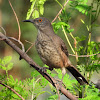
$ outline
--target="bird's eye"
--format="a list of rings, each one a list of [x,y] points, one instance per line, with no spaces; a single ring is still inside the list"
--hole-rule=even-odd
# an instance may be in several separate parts
[[[39,19],[39,22],[42,22],[42,19]]]

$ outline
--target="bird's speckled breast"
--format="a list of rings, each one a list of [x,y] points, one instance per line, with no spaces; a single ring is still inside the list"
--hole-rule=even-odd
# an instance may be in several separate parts
[[[52,39],[52,35],[50,36],[41,32],[42,33],[38,33],[36,42],[35,43],[36,48],[38,53],[40,56],[40,57],[44,63],[48,65],[50,67],[56,68],[60,68],[64,66],[63,62],[62,61],[63,59],[61,55],[61,51],[60,53],[58,49],[59,49],[59,45],[58,47],[55,40],[54,42]]]

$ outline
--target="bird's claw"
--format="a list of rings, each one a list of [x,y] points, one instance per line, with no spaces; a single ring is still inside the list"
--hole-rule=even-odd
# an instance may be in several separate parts
[[[46,70],[50,68],[45,67],[42,67],[39,69],[43,72],[44,72],[48,71]]]

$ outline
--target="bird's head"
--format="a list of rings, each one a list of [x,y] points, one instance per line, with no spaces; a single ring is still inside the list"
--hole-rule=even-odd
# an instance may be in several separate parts
[[[38,18],[31,20],[25,20],[22,22],[31,22],[32,23],[39,29],[45,28],[47,26],[51,26],[51,23],[50,22],[47,18],[41,17],[39,18]]]

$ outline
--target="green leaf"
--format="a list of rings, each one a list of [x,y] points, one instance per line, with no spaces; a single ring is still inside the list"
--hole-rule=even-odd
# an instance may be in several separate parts
[[[91,10],[91,7],[87,5],[81,4],[80,4],[75,7],[79,12],[80,12],[84,14],[84,13],[87,14],[87,12]]]
[[[70,29],[69,32],[69,33],[74,31],[74,29]]]
[[[11,56],[7,56],[2,59],[2,64],[5,65],[9,63],[11,61],[12,57]]]
[[[34,2],[34,0],[30,0],[30,2]]]
[[[82,13],[86,15],[89,15],[87,14],[91,12],[89,12],[92,8],[92,7],[87,5],[88,0],[72,0],[74,1],[70,1],[70,5],[72,8],[77,10]]]
[[[40,95],[46,92],[47,91],[42,91],[37,93],[36,98]]]
[[[57,100],[58,96],[59,95],[51,95],[51,97],[50,95],[48,99],[45,100]]]
[[[0,63],[1,65],[2,61],[0,58]]]
[[[21,88],[19,87],[14,86],[14,90],[18,90],[17,91],[19,90],[20,92]]]
[[[40,13],[42,16],[44,12],[44,8],[43,5],[40,5]]]
[[[84,25],[85,24],[84,20],[81,19],[81,21]]]
[[[34,5],[35,7],[36,0],[31,0],[29,1],[33,3],[32,4],[29,10],[28,10],[26,19],[29,19],[32,14],[34,10]]]
[[[52,23],[55,33],[56,31],[57,33],[58,29],[62,27],[63,24],[64,28],[65,26],[67,30],[68,29],[70,28],[70,24],[69,26],[68,24],[64,22],[62,22],[54,23],[56,22]]]
[[[1,66],[1,69],[6,71],[7,68],[5,66]]]
[[[52,73],[51,74],[52,77],[56,76],[56,74]]]
[[[86,39],[86,36],[77,37],[79,36],[75,37],[77,41],[78,42],[82,41]]]
[[[15,81],[12,75],[9,75],[10,78],[9,79],[13,81]]]
[[[62,79],[62,74],[58,74],[58,78],[61,79]]]
[[[38,18],[40,14],[43,15],[44,12],[44,7],[43,6],[46,1],[46,0],[30,0],[30,2],[32,2],[32,4],[29,10],[28,10],[26,19],[29,19],[31,17],[31,14],[33,18]],[[41,13],[39,14],[39,13]]]
[[[19,99],[19,98],[16,94],[12,94],[13,97],[17,99]]]
[[[96,27],[100,27],[100,25],[98,24],[92,24],[92,26]]]
[[[2,65],[0,65],[0,68],[2,68]]]
[[[11,70],[13,67],[13,63],[9,63],[7,67],[7,70]]]
[[[43,5],[44,4],[46,0],[39,0],[38,4]]]
[[[35,9],[32,15],[33,18],[38,18],[39,16],[39,12],[36,10]]]

